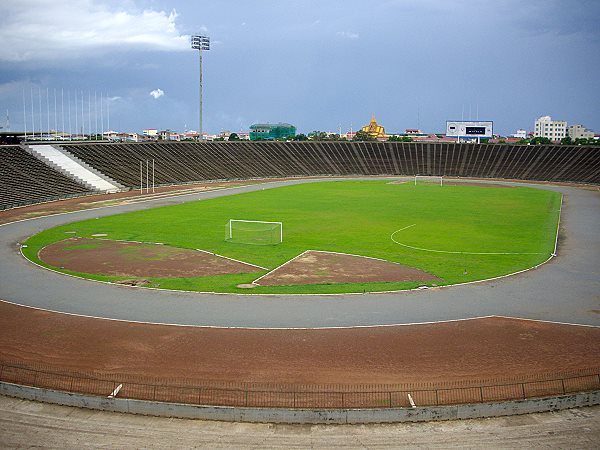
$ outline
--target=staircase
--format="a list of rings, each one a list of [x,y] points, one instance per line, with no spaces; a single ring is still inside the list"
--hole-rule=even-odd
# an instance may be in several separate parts
[[[26,150],[47,164],[62,173],[93,190],[106,193],[112,193],[127,189],[124,186],[101,173],[70,153],[56,145],[41,144],[39,145],[28,145]]]

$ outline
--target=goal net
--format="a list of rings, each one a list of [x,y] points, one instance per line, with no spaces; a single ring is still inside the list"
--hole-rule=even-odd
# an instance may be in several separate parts
[[[243,220],[230,219],[226,226],[225,239],[227,242],[258,245],[275,245],[281,243],[283,239],[282,222],[274,222]]]
[[[419,175],[415,175],[414,181],[414,185],[427,183],[428,184],[437,184],[441,186],[443,186],[443,176],[431,176]]]

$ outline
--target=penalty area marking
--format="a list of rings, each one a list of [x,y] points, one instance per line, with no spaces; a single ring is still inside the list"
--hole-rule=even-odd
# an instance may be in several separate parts
[[[412,227],[416,226],[416,224],[412,224],[400,229],[395,231],[390,235],[390,239],[395,243],[404,247],[416,250],[438,253],[451,254],[478,255],[538,255],[544,253],[536,252],[474,252],[454,251],[450,251],[431,249],[417,247],[408,245],[400,242],[393,237],[398,233]]]

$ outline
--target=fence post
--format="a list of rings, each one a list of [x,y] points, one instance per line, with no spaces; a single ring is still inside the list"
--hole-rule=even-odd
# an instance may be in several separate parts
[[[344,392],[341,392],[341,406],[343,409],[344,405]]]
[[[481,402],[483,402],[483,386],[480,386],[480,394]]]
[[[153,401],[156,401],[156,385],[153,385]]]
[[[390,391],[388,392],[389,402],[389,407],[392,408],[392,392]]]
[[[438,390],[436,387],[435,391],[436,405],[437,406],[439,406],[439,401]]]
[[[524,383],[521,383],[522,391],[522,395],[524,400],[526,398],[524,386]]]
[[[293,407],[296,408],[296,391],[294,391],[293,394]]]
[[[563,394],[567,393],[565,391],[564,379],[561,379],[562,389]]]
[[[248,406],[248,389],[246,389],[245,392],[245,406]]]

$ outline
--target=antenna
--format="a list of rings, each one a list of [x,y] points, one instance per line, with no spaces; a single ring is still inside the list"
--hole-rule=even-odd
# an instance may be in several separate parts
[[[47,116],[47,139],[49,139],[50,133],[50,115],[49,96],[49,89],[47,86],[46,92]]]
[[[107,97],[107,128],[110,133],[110,102],[111,98],[109,97]]]
[[[35,139],[35,127],[34,108],[34,103],[33,90],[33,86],[31,86],[31,106],[32,126],[32,134],[33,134],[32,138]]]
[[[27,127],[26,110],[25,91],[24,87],[23,90],[23,112],[24,124],[25,140],[27,140]]]
[[[57,107],[57,101],[56,88],[54,88],[54,119],[55,131],[54,140],[56,140],[58,136],[58,126]]]
[[[101,132],[102,132],[101,136],[101,140],[105,139],[104,138],[104,117],[103,108],[104,96],[102,91],[101,90],[100,101],[100,112]]]
[[[61,140],[63,140],[65,136],[65,128],[64,109],[64,88],[61,87]]]
[[[10,125],[9,112],[7,108],[6,113],[6,120],[5,127],[4,127],[6,131],[11,131],[10,129]]]

